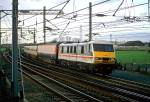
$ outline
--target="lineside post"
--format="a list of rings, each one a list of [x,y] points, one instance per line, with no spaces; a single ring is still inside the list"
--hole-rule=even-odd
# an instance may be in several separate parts
[[[45,29],[46,25],[46,16],[45,18],[46,14],[46,7],[44,5],[43,12],[43,27],[44,39],[44,43],[46,43],[46,27]]]
[[[148,22],[150,22],[150,0],[148,0]]]
[[[1,10],[0,13],[0,74],[3,74],[1,73],[2,71],[2,61],[1,58],[2,60],[1,55],[1,33],[2,35],[1,30]]]
[[[89,2],[89,41],[93,40],[92,39],[92,4],[93,3]]]
[[[12,13],[13,14],[12,17],[12,29],[13,27],[12,32],[12,81],[11,85],[12,91],[13,102],[19,102],[19,92],[18,77],[18,62],[17,64],[18,60],[18,0],[13,0]]]
[[[36,41],[35,36],[36,38],[35,31],[35,27],[34,29],[33,35],[34,41],[33,42],[35,45]]]

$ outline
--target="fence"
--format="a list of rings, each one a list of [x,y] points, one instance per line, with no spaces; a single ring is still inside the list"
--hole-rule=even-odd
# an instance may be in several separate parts
[[[150,64],[141,64],[131,63],[127,63],[125,64],[121,64],[121,66],[117,68],[123,70],[124,70],[137,72],[148,73],[150,74]]]

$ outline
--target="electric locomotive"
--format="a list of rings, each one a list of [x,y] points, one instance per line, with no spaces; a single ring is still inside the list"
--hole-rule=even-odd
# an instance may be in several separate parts
[[[59,49],[58,58],[61,64],[64,65],[68,65],[68,67],[77,69],[78,70],[82,70],[96,73],[107,74],[111,74],[112,71],[115,66],[116,58],[115,59],[115,54],[113,46],[114,45],[110,43],[105,41],[89,41],[91,42],[75,43],[63,43],[59,45]]]

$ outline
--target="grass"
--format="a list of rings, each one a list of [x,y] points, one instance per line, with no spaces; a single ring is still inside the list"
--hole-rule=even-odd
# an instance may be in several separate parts
[[[123,63],[129,63],[144,64],[150,64],[150,52],[144,51],[116,51],[116,53],[117,61]]]
[[[1,48],[0,51],[4,52],[6,49],[5,48]]]

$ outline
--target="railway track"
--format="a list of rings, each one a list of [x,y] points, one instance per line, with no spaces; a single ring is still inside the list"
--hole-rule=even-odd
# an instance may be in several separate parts
[[[57,97],[59,96],[60,97],[56,100],[59,102],[102,102],[102,101],[91,96],[86,94],[85,93],[75,89],[64,84],[54,79],[49,77],[50,76],[46,76],[46,75],[39,72],[40,71],[32,70],[34,69],[30,67],[32,66],[28,66],[24,64],[21,64],[24,69],[23,74],[27,77],[33,80],[37,83],[41,85],[41,86],[54,93],[58,96]]]
[[[114,100],[121,101],[143,101],[143,100],[148,102],[150,99],[149,94],[149,90],[145,92],[141,90],[146,90],[147,88],[142,87],[138,88],[138,86],[132,83],[133,84],[127,86],[127,87],[121,85],[115,82],[109,82],[108,78],[107,77],[107,81],[103,79],[104,80],[96,79],[98,78],[91,76],[93,77],[87,77],[87,75],[82,73],[83,74],[76,73],[76,75],[73,71],[71,75],[70,71],[69,74],[66,70],[66,73],[63,69],[63,73],[57,70],[58,71],[51,70],[51,71],[47,69],[40,68],[38,65],[34,70],[38,70],[42,73],[47,74],[45,75],[50,75],[51,72],[51,77],[57,78],[58,80],[62,80],[67,83],[69,83],[68,85],[72,84],[73,85],[74,83],[74,87],[82,89],[82,90],[87,92],[96,97],[100,98],[105,101],[110,101]],[[54,75],[52,77],[52,74],[56,74]],[[133,88],[131,87],[136,86]],[[110,79],[112,80],[113,79],[109,78]],[[79,76],[81,77],[76,77]],[[105,91],[107,90],[108,92]],[[93,90],[93,94],[92,92]],[[35,65],[34,66],[35,68]],[[46,73],[47,72],[49,73]],[[94,94],[95,93],[97,94]],[[99,97],[100,96],[102,97]]]

